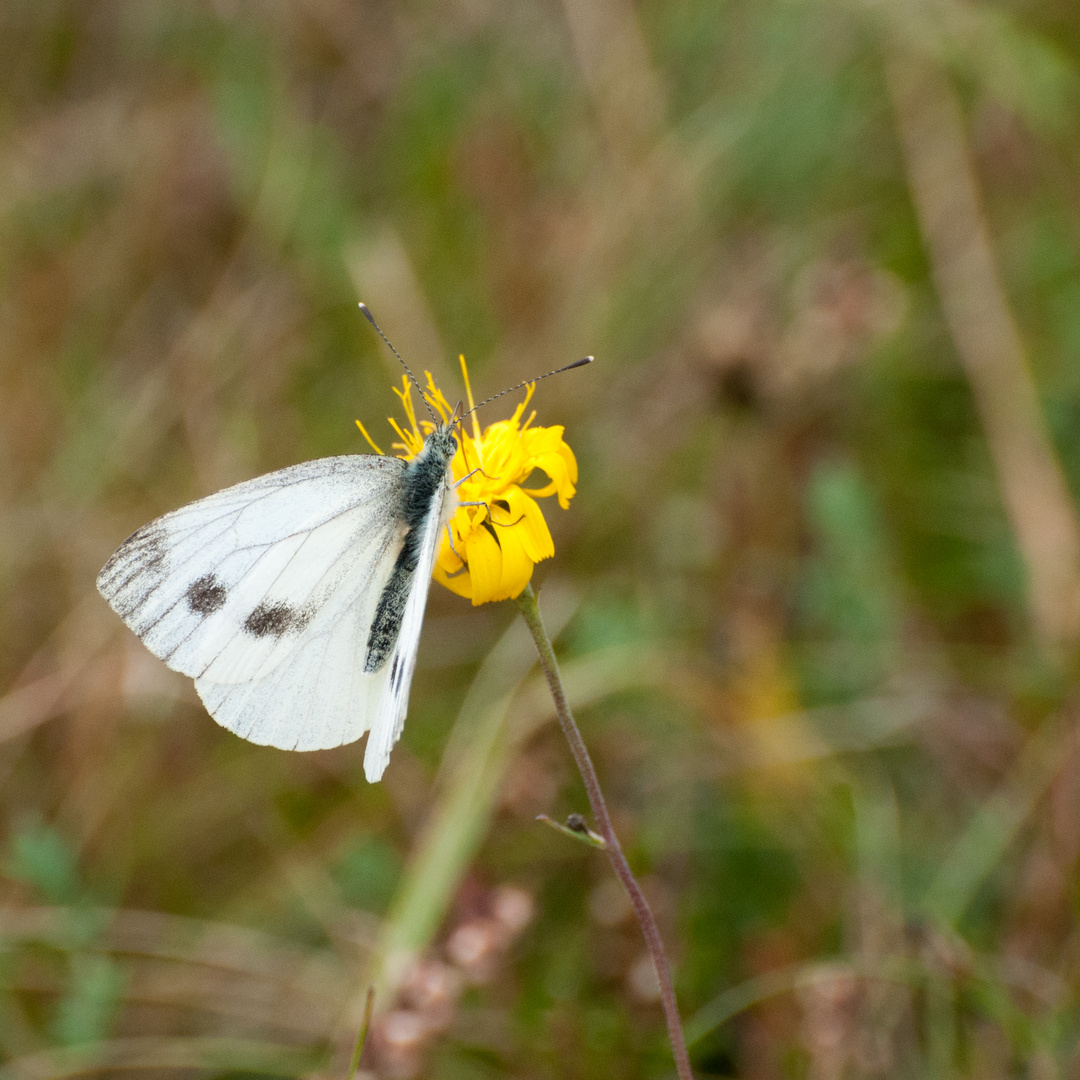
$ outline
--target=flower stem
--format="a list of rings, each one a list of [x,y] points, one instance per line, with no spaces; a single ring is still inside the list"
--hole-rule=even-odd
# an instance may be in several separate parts
[[[535,643],[541,665],[554,701],[558,719],[584,783],[598,831],[606,843],[605,851],[615,872],[628,894],[656,972],[669,1036],[679,1080],[694,1080],[672,983],[670,967],[657,924],[644,895],[628,864],[613,827],[592,761],[567,702],[551,643],[543,624],[534,590],[529,584],[516,600]]]

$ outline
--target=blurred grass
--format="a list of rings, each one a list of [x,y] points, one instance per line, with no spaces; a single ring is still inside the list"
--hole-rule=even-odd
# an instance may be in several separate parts
[[[1046,521],[1075,522],[1080,480],[1080,162],[1077,121],[1080,15],[1065,2],[700,0],[422,4],[11,1],[0,7],[0,1051],[5,1076],[43,1078],[137,1067],[214,1075],[344,1075],[368,981],[390,953],[421,957],[386,983],[363,1068],[387,1077],[662,1077],[671,1069],[636,930],[597,856],[534,822],[583,809],[583,798],[516,640],[511,609],[432,595],[406,732],[382,785],[365,785],[357,747],[297,756],[243,744],[206,718],[189,684],[150,658],[92,591],[97,569],[122,537],[153,516],[228,483],[314,455],[359,451],[356,416],[379,438],[397,373],[354,308],[362,296],[415,367],[430,366],[453,399],[457,352],[465,352],[478,391],[493,391],[591,352],[599,363],[539,388],[538,422],[564,424],[582,470],[572,510],[550,514],[558,554],[537,572],[561,638],[568,682],[626,845],[669,943],[702,1077],[1073,1076],[1080,1050],[1077,902],[1080,814],[1074,559],[1039,553]],[[1031,375],[1032,408],[1007,395],[988,413],[979,344],[956,315],[957,282],[1016,328],[1009,378]],[[948,276],[964,244],[930,225],[966,183],[968,223],[991,257],[989,275]],[[1036,485],[1021,448],[1035,445],[1060,484]]]

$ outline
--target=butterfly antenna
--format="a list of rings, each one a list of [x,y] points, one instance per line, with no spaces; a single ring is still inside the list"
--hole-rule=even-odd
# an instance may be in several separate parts
[[[412,383],[416,388],[420,398],[434,421],[438,423],[438,418],[428,402],[423,389],[411,370],[406,363],[399,352],[389,340],[379,326],[365,303],[361,302],[358,305],[360,310],[370,323],[401,364]]]
[[[482,401],[461,415],[459,421],[481,407],[503,396],[557,374],[587,365],[593,362],[594,356],[587,356],[570,364],[537,377],[526,380],[512,387],[502,391]]]

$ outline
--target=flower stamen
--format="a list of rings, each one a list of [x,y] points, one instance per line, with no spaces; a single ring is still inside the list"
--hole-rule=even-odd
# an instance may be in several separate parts
[[[381,456],[384,456],[384,453],[373,440],[360,420],[355,420],[356,424],[362,434],[368,443],[376,453]]]
[[[477,443],[481,442],[481,435],[478,417],[476,413],[476,405],[471,387],[471,383],[463,354],[459,354],[459,362],[461,369],[466,390],[467,398],[469,405],[469,411],[472,416],[473,438]]]

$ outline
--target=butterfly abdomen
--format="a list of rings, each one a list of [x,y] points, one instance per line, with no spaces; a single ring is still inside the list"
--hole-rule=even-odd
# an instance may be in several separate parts
[[[368,673],[380,670],[394,649],[422,549],[425,525],[433,514],[440,516],[449,465],[457,446],[448,428],[439,428],[427,438],[421,451],[409,464],[402,478],[403,490],[401,520],[406,530],[403,544],[386,585],[379,598],[369,634],[364,669]]]

